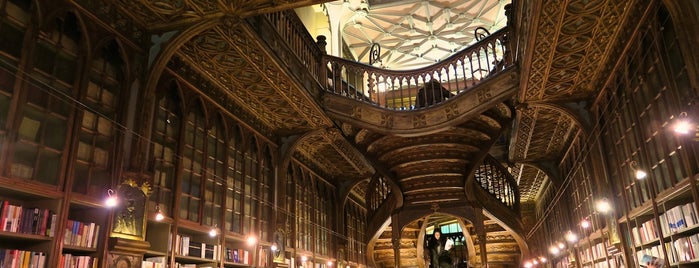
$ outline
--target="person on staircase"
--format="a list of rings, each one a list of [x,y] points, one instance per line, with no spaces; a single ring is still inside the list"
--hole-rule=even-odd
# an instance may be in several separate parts
[[[449,239],[442,235],[442,230],[437,226],[434,231],[433,235],[428,241],[427,245],[430,255],[430,268],[449,268],[453,267],[451,255],[450,250],[453,245],[453,240]]]

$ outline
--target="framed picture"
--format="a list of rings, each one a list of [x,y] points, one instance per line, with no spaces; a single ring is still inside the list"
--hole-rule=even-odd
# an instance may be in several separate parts
[[[110,236],[142,241],[145,239],[145,229],[147,220],[145,216],[147,199],[150,187],[146,184],[139,187],[133,180],[126,180],[118,187],[116,192],[119,202],[114,211],[113,221]]]

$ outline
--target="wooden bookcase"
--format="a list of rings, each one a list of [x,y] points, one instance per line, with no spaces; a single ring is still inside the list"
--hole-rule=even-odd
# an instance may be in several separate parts
[[[5,261],[17,265],[27,263],[39,263],[48,268],[51,258],[56,258],[53,254],[54,247],[59,243],[58,231],[62,226],[59,215],[62,201],[61,195],[51,192],[28,192],[17,188],[1,187],[0,192],[0,246],[0,253]],[[10,185],[3,181],[0,185]]]

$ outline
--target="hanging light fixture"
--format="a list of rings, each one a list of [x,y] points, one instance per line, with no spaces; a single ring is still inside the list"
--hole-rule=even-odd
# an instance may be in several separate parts
[[[636,161],[632,161],[630,164],[630,167],[636,179],[641,180],[646,178],[648,174],[643,169],[639,168],[637,163]]]
[[[214,225],[210,230],[209,232],[209,236],[212,237],[216,237],[219,233],[217,226],[218,225]]]
[[[672,128],[674,132],[678,134],[685,135],[690,133],[695,130],[696,127],[694,123],[690,120],[689,119],[686,112],[681,112],[678,117],[673,124]]]
[[[606,213],[610,211],[611,209],[611,205],[607,199],[605,197],[604,199],[598,200],[596,203],[596,210],[601,213]]]
[[[161,210],[159,206],[160,205],[156,205],[155,212],[156,210],[155,219],[157,221],[162,221],[164,219],[164,215]]]
[[[108,195],[105,201],[105,206],[109,208],[113,208],[114,207],[118,204],[118,200],[117,195],[115,191],[111,189],[108,189],[107,191],[107,195]]]

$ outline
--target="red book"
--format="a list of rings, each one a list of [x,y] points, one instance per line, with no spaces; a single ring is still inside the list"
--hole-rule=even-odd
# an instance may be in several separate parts
[[[1,214],[0,217],[0,231],[5,231],[6,221],[8,210],[8,201],[6,200],[4,201],[3,201],[0,207]]]

